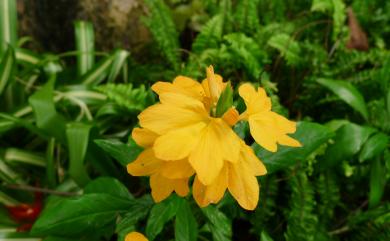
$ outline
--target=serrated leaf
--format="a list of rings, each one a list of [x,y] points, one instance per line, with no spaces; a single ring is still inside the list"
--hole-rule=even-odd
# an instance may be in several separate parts
[[[300,56],[301,49],[299,43],[297,42],[288,35],[284,33],[279,33],[281,34],[276,34],[274,35],[268,40],[267,44],[272,47],[275,48],[280,51],[281,56],[282,56],[286,59],[288,64],[291,65],[297,65],[300,63],[301,59],[301,54]]]
[[[200,53],[205,50],[208,49],[217,48],[222,38],[223,28],[224,18],[223,14],[220,14],[216,15],[207,22],[203,27],[201,31],[197,36],[194,41],[192,45],[192,50],[196,53]]]

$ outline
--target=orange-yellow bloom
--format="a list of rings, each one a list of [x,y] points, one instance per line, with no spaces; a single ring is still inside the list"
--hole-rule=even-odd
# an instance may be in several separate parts
[[[143,234],[136,232],[132,232],[128,234],[127,234],[125,238],[125,241],[148,241],[148,240]]]
[[[252,149],[233,131],[232,127],[240,120],[249,121],[250,131],[255,141],[265,148],[271,151],[276,151],[278,144],[300,147],[300,143],[287,135],[295,132],[297,124],[271,111],[271,101],[262,88],[256,90],[251,84],[243,84],[239,89],[239,94],[244,100],[247,107],[246,111],[240,114],[233,105],[231,86],[224,83],[221,76],[215,74],[211,65],[207,70],[207,78],[200,83],[187,77],[181,76],[176,77],[172,83],[158,82],[151,87],[159,96],[159,103],[145,109],[138,117],[141,128],[133,128],[132,136],[137,144],[145,148],[135,161],[127,165],[127,169],[130,174],[136,176],[150,176],[150,183],[153,198],[157,203],[168,197],[172,192],[176,192],[179,196],[186,196],[189,191],[188,183],[191,177],[195,175],[193,183],[193,196],[199,206],[204,207],[210,204],[220,202],[227,189],[241,206],[249,211],[256,208],[259,197],[259,186],[256,176],[265,175],[267,171],[263,164],[254,153]]]

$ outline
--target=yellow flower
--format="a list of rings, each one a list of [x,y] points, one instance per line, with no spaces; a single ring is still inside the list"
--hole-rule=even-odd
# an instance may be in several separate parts
[[[238,161],[240,146],[240,139],[234,132],[229,124],[222,118],[212,116],[218,99],[226,85],[223,83],[221,78],[214,74],[212,68],[209,68],[207,81],[202,84],[185,77],[176,78],[172,84],[168,84],[159,82],[152,87],[159,95],[160,103],[149,107],[138,116],[141,126],[154,132],[159,135],[153,145],[154,154],[158,159],[169,161],[175,161],[183,159],[187,159],[195,171],[201,183],[205,185],[211,184],[218,175],[222,169],[224,161],[226,161],[234,163]],[[226,121],[232,119],[231,117],[225,117]]]
[[[125,241],[148,241],[148,240],[143,234],[136,232],[132,232],[128,234],[127,234],[125,238]]]
[[[250,132],[256,142],[266,149],[273,152],[277,151],[277,143],[283,145],[295,147],[300,147],[301,145],[298,141],[286,135],[296,132],[296,123],[291,121],[276,113],[271,111],[271,101],[263,88],[260,88],[256,91],[254,87],[250,84],[247,83],[240,86],[239,91],[239,95],[244,99],[247,109],[244,113],[241,114],[241,119],[247,120],[249,122]]]
[[[241,144],[240,157],[239,161],[236,163],[225,162],[224,168],[222,170],[219,175],[213,183],[207,186],[202,184],[196,176],[193,186],[193,195],[195,200],[199,206],[204,207],[212,203],[218,203],[224,195],[226,189],[230,190],[229,191],[242,207],[248,210],[254,210],[257,205],[259,197],[259,186],[255,176],[266,175],[266,169],[262,162],[257,157],[249,146],[242,142]]]
[[[155,157],[153,149],[151,147],[158,135],[146,129],[134,128],[132,134],[133,138],[137,144],[145,148],[140,154],[135,161],[127,165],[127,169],[128,173],[134,176],[150,176],[150,184],[152,191],[152,196],[156,203],[166,199],[174,190],[179,196],[186,196],[189,191],[188,183],[189,179],[194,173],[194,171],[187,160],[165,161]]]

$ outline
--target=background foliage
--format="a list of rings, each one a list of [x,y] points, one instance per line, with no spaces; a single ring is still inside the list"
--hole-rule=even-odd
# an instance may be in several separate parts
[[[390,240],[389,170],[390,166],[389,136],[390,132],[390,2],[385,0],[294,0],[290,1],[276,0],[169,0],[144,0],[149,12],[141,19],[153,37],[153,42],[145,45],[144,56],[131,56],[132,50],[117,49],[102,53],[94,43],[94,25],[84,21],[75,22],[74,29],[76,49],[61,53],[34,52],[24,47],[31,39],[17,35],[16,5],[14,0],[0,0],[0,97],[1,101],[0,112],[0,238],[10,240],[21,238],[25,240],[122,240],[129,231],[135,230],[145,233],[150,240],[174,240],[181,241],[210,240],[217,241],[244,240]],[[274,110],[300,122],[294,137],[304,143],[302,148],[283,147],[274,155],[253,143],[254,152],[266,163],[269,175],[259,178],[261,184],[260,203],[254,212],[243,211],[228,194],[218,205],[200,209],[191,198],[181,199],[174,195],[159,204],[152,203],[147,178],[133,178],[126,173],[125,165],[135,159],[140,150],[128,135],[136,124],[138,112],[157,101],[148,86],[159,80],[171,81],[174,76],[182,74],[199,79],[204,78],[205,67],[211,64],[221,74],[235,85],[248,81],[264,87],[272,98]],[[241,123],[235,130],[240,136],[247,137],[248,127]],[[32,226],[31,232],[16,232]],[[242,108],[244,103],[238,102],[237,108]],[[247,143],[252,144],[253,140],[246,138]]]

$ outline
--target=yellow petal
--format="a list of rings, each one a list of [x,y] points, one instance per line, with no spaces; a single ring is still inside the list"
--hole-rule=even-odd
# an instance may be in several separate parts
[[[193,175],[194,171],[191,165],[189,164],[188,159],[183,159],[181,160],[164,162],[161,169],[161,174],[165,177],[171,179],[178,179],[187,178]]]
[[[186,178],[182,178],[184,179],[172,179],[170,180],[174,182],[174,190],[179,196],[184,197],[188,195],[189,191],[188,180],[190,179]]]
[[[240,140],[227,124],[221,119],[212,119],[206,128],[203,129],[198,144],[190,154],[189,161],[196,172],[200,181],[205,185],[210,185],[218,175],[222,168],[224,159],[234,162],[238,160],[240,148]]]
[[[239,114],[237,110],[233,107],[226,111],[222,117],[222,118],[228,125],[233,126],[239,121]]]
[[[250,115],[258,113],[258,112],[269,111],[271,110],[271,100],[266,94],[265,90],[262,88],[258,88],[258,89],[257,93],[255,89],[251,84],[248,83],[244,83],[246,84],[241,85],[239,89],[239,94],[244,100],[247,108],[246,112]]]
[[[256,93],[255,89],[252,84],[248,83],[243,83],[239,88],[239,95],[243,98],[246,103],[249,102],[251,102],[252,98],[256,95]]]
[[[150,177],[150,186],[152,190],[151,194],[155,202],[160,202],[168,197],[175,189],[175,183],[173,180],[165,178],[159,174],[155,174]]]
[[[198,204],[200,207],[204,207],[211,203],[218,203],[223,197],[227,188],[228,182],[228,169],[226,165],[225,165],[218,176],[215,180],[211,185],[206,186],[201,183],[197,177],[196,176],[194,181],[193,188],[193,195],[195,200]]]
[[[303,145],[300,142],[287,135],[283,135],[278,138],[278,143],[282,145],[294,147],[300,147]]]
[[[242,165],[239,161],[239,163],[233,164],[229,163],[229,172],[228,170],[229,177],[228,188],[233,197],[238,201],[239,205],[245,209],[250,210],[254,210],[257,205],[259,197],[259,186],[256,177],[254,176],[246,165]]]
[[[159,95],[163,93],[179,93],[197,99],[201,101],[205,95],[204,91],[201,84],[194,80],[190,78],[183,76],[179,76],[174,79],[173,83],[163,82],[158,82],[153,85],[151,89]]]
[[[148,241],[148,240],[145,236],[140,233],[136,232],[132,232],[128,234],[127,234],[125,238],[125,241]]]
[[[272,116],[262,113],[258,113],[260,114],[251,115],[248,120],[250,128],[250,133],[257,143],[269,151],[276,152],[277,148],[277,138],[279,134],[277,128],[278,128]]]
[[[160,100],[162,104],[165,104],[177,107],[194,111],[206,117],[208,115],[205,108],[202,102],[198,100],[179,93],[162,93],[160,96]]]
[[[253,175],[258,176],[265,175],[267,172],[266,168],[262,162],[255,154],[252,148],[243,143],[240,155],[241,159],[239,160],[247,164],[250,169]]]
[[[157,157],[161,159],[169,161],[174,160],[179,160],[187,157],[190,153],[196,146],[201,136],[200,134],[207,124],[203,122],[200,122],[193,125],[175,130],[169,132],[157,138],[154,144],[153,148]]]
[[[213,103],[217,103],[218,100],[221,93],[222,93],[221,89],[220,89],[214,73],[214,70],[212,66],[209,66],[207,69],[207,78],[209,90],[210,96],[213,102]]]
[[[156,104],[144,110],[143,112],[139,114],[138,118],[142,127],[150,130],[160,135],[167,133],[169,131],[173,130],[198,123],[204,120],[204,115],[193,110],[189,109],[180,108],[175,106],[163,104]]]
[[[277,125],[279,130],[283,133],[288,133],[290,134],[295,132],[296,130],[296,122],[291,121],[286,118],[285,117],[274,112],[270,112],[269,115],[271,115],[274,119]]]
[[[152,146],[154,142],[157,137],[157,134],[151,131],[144,128],[134,128],[132,132],[132,137],[137,144],[142,147],[148,147]]]
[[[136,160],[127,165],[127,169],[128,173],[134,176],[145,176],[150,175],[158,171],[161,167],[163,163],[163,161],[155,157],[153,150],[149,148],[140,153]]]

